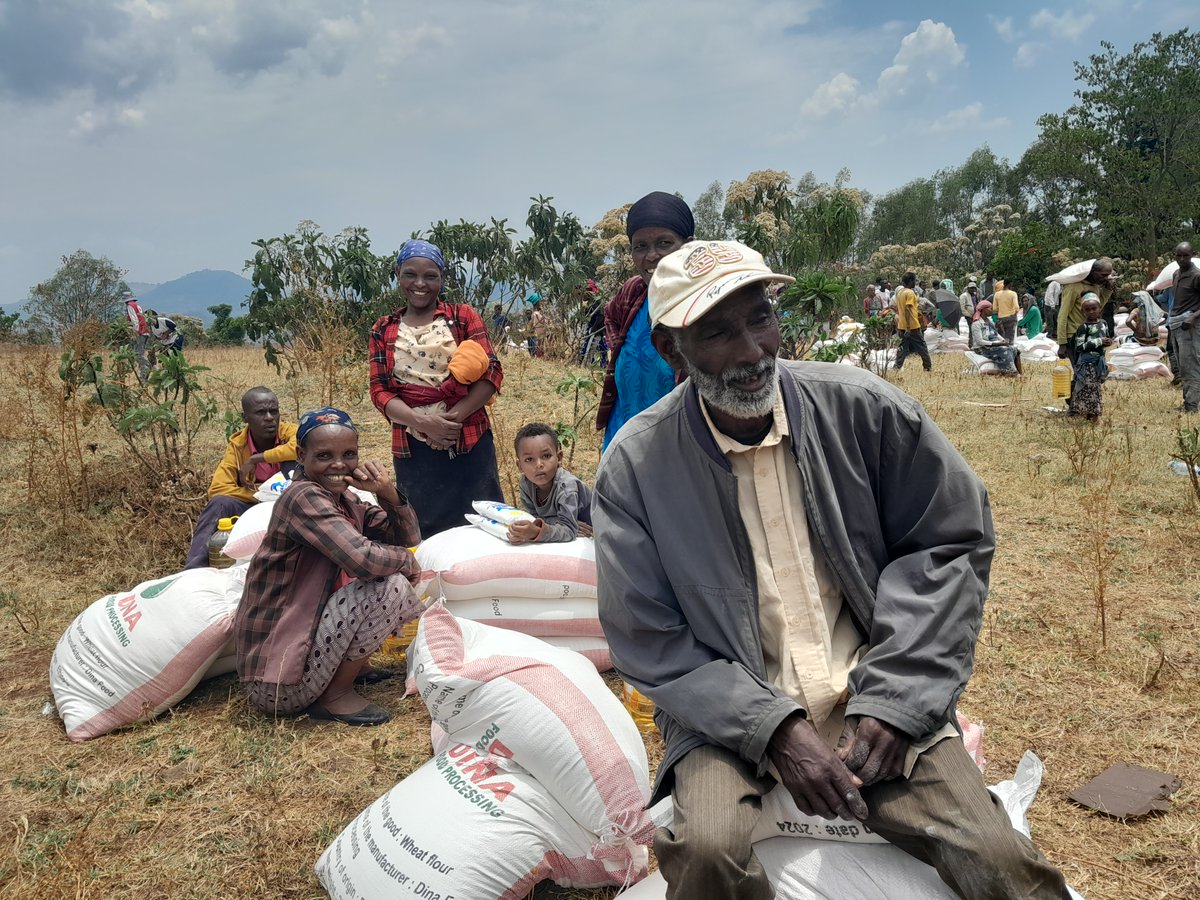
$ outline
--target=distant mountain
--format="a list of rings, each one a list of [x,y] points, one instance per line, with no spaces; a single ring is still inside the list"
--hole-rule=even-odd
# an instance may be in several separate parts
[[[140,291],[130,283],[130,288],[137,294],[140,305],[145,309],[153,309],[162,314],[175,314],[193,316],[202,320],[207,326],[213,318],[207,307],[224,303],[231,305],[234,316],[243,315],[247,311],[241,307],[252,287],[252,282],[233,272],[207,269],[190,273],[168,282]]]
[[[158,287],[159,283],[147,283],[130,281],[126,281],[126,285],[136,296],[140,296]]]

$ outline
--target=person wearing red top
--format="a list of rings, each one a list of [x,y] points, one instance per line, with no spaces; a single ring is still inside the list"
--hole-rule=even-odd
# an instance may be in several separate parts
[[[144,381],[149,371],[150,365],[146,352],[151,331],[145,315],[132,292],[126,290],[124,297],[126,312],[134,337],[134,352],[137,362],[139,379]]]
[[[447,303],[441,299],[445,261],[439,249],[425,240],[409,240],[400,251],[395,270],[405,305],[374,323],[370,337],[370,395],[375,406],[392,425],[392,450],[397,486],[410,498],[426,537],[462,524],[474,500],[504,500],[499,481],[494,439],[485,406],[498,391],[504,375],[481,317],[468,305]],[[475,359],[483,364],[474,369]]]

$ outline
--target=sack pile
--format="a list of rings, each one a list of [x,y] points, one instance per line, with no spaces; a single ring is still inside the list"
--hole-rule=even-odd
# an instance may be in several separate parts
[[[966,352],[969,348],[969,323],[966,318],[960,320],[958,329],[929,327],[924,332],[926,343],[931,353],[941,353]]]
[[[1134,343],[1121,345],[1108,355],[1109,378],[1117,380],[1136,380],[1160,377],[1171,377],[1170,368],[1161,361],[1165,354],[1161,348],[1153,346],[1145,346]]]
[[[1058,357],[1058,343],[1048,335],[1043,333],[1030,338],[1022,336],[1016,338],[1013,345],[1020,353],[1022,361],[1029,362],[1054,362]]]
[[[421,543],[414,553],[424,572],[415,590],[434,599],[443,598],[454,616],[538,637],[549,644],[582,653],[602,672],[612,667],[598,616],[594,543],[591,538],[580,538],[568,543],[536,543],[515,545],[468,524],[439,533]]]
[[[399,895],[484,898],[525,897],[536,883],[548,877],[566,888],[632,884],[646,875],[654,825],[644,808],[651,790],[643,740],[624,708],[587,661],[525,635],[455,618],[442,603],[425,612],[409,655],[409,683],[427,705],[437,733],[435,757],[362,812],[327,848],[315,867],[319,880],[333,898]]]

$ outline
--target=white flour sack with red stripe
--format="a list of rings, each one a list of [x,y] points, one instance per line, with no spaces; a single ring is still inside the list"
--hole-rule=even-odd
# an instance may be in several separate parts
[[[549,878],[564,887],[596,887],[619,882],[600,861],[587,856],[595,837],[575,822],[540,783],[509,758],[502,742],[495,740],[481,750],[462,744],[450,745],[358,815],[324,852],[314,868],[318,878],[332,898],[437,897],[470,900],[522,900],[539,881]]]
[[[481,748],[500,740],[517,764],[532,774],[577,823],[596,836],[589,855],[604,864],[614,883],[634,882],[645,874],[654,826],[645,810],[651,787],[644,745],[631,717],[585,658],[532,637],[456,618],[440,603],[424,613],[417,636],[409,650],[409,679],[428,707],[433,722],[446,731],[451,741]]]
[[[441,532],[420,544],[414,553],[424,572],[416,590],[434,599],[443,598],[453,615],[536,636],[603,637],[598,615],[594,544],[590,538],[579,538],[572,542],[514,545],[470,525]]]
[[[71,741],[84,741],[133,723],[150,719],[185,697],[205,675],[231,638],[234,614],[244,585],[245,566],[226,569],[199,568],[143,583],[129,591],[102,597],[78,615],[57,643],[50,665],[50,683],[55,703]]]

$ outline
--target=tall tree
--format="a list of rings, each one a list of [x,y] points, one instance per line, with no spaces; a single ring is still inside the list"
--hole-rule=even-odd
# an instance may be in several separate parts
[[[1044,115],[1039,121],[1041,135],[1023,156],[1018,170],[1038,204],[1038,217],[1054,225],[1063,221],[1080,234],[1086,248],[1128,258],[1153,260],[1197,228],[1200,199],[1200,34],[1185,29],[1164,36],[1159,32],[1122,55],[1108,42],[1085,63],[1076,63],[1077,102],[1061,115]]]
[[[48,331],[52,336],[57,337],[76,324],[91,319],[101,322],[109,322],[122,315],[123,302],[122,295],[128,288],[123,278],[125,271],[116,267],[107,257],[95,257],[82,249],[61,258],[61,266],[51,278],[33,287],[25,307],[31,329]]]
[[[483,314],[489,301],[499,302],[508,309],[523,292],[523,286],[517,277],[515,248],[512,238],[516,230],[507,225],[507,220],[492,218],[488,224],[477,223],[461,220],[456,224],[440,221],[431,227],[425,236],[442,250],[448,266],[446,289],[450,293]]]
[[[948,235],[955,236],[963,234],[968,226],[978,218],[984,208],[1004,204],[1020,212],[1024,203],[1012,177],[1012,169],[1006,160],[998,158],[987,145],[977,149],[959,166],[941,170],[935,176],[937,191],[937,214]]]
[[[737,238],[762,253],[770,265],[783,272],[798,272],[804,269],[828,267],[844,259],[852,247],[866,200],[863,192],[844,186],[850,174],[843,169],[833,184],[819,183],[810,171],[794,184],[786,171],[762,170],[751,173],[745,180],[732,182],[726,195],[726,218],[732,220]]]
[[[894,245],[913,245],[932,241],[946,236],[947,232],[938,217],[936,184],[932,178],[919,178],[876,198],[863,226],[859,241],[860,256],[868,256],[881,246]]]
[[[726,240],[730,233],[730,227],[724,216],[725,202],[725,193],[719,181],[715,179],[701,194],[692,205],[692,209],[696,225],[696,237],[701,240]]]

